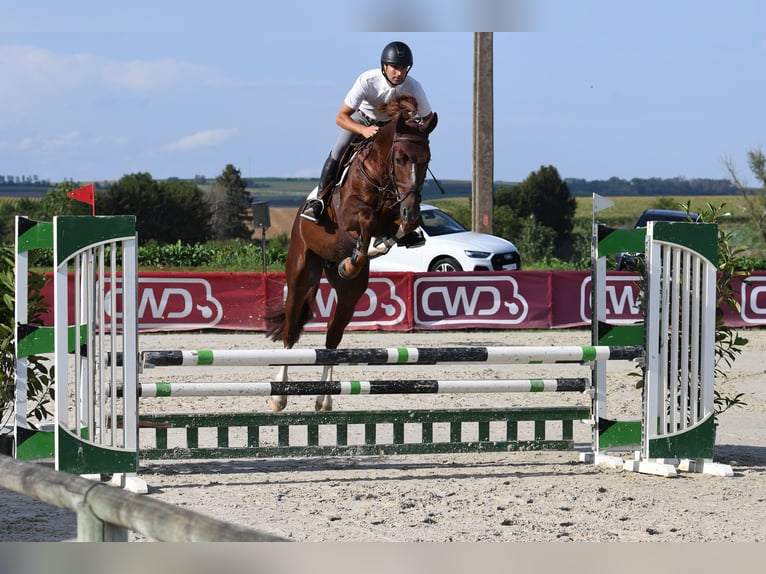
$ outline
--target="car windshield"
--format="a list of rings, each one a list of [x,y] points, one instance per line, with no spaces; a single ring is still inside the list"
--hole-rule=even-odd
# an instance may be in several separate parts
[[[467,231],[461,224],[442,211],[434,209],[428,209],[421,212],[423,228],[429,236],[437,236],[462,232]]]

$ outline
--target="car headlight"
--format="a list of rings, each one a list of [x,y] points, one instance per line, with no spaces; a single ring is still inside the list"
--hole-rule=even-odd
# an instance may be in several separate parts
[[[464,252],[468,258],[478,258],[485,259],[491,257],[491,252],[478,251],[470,250],[465,250]]]

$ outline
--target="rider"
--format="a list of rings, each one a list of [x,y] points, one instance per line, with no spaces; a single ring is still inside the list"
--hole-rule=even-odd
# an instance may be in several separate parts
[[[420,82],[407,75],[413,64],[413,57],[410,49],[404,42],[394,41],[385,46],[381,54],[380,69],[372,69],[364,72],[359,76],[346,96],[336,117],[336,123],[342,129],[322,169],[319,185],[312,192],[301,212],[301,217],[316,223],[324,211],[326,197],[336,174],[341,157],[347,147],[356,137],[369,138],[374,136],[382,125],[391,120],[384,113],[377,110],[379,105],[390,101],[395,95],[406,94],[414,96],[418,102],[418,113],[425,121],[433,112]]]

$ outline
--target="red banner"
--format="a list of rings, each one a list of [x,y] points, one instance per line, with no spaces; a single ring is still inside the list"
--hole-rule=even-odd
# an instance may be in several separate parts
[[[513,271],[515,272],[413,273],[372,274],[367,291],[358,303],[349,330],[383,330],[387,331],[481,329],[541,329],[582,327],[590,324],[591,273],[584,271]],[[154,273],[140,273],[137,312],[140,331],[160,331],[209,329],[265,331],[267,309],[282,302],[285,282],[284,273]],[[766,325],[766,272],[755,272],[732,283],[741,309],[723,308],[725,324],[734,327],[758,327]],[[607,274],[606,301],[607,321],[611,323],[630,323],[640,321],[638,276],[631,273],[611,272]],[[323,278],[317,295],[313,319],[306,327],[306,331],[324,331],[336,304],[337,294]],[[53,307],[53,289],[50,282],[42,294]],[[45,325],[52,325],[52,313],[44,318]],[[118,312],[123,312],[118,292]]]

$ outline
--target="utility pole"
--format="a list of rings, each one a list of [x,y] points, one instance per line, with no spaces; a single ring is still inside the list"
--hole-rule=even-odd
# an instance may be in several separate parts
[[[493,123],[493,34],[476,32],[474,36],[474,84],[472,168],[472,231],[493,234],[494,149]]]

